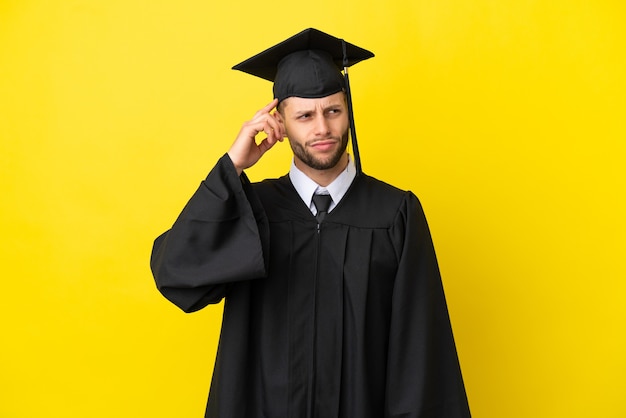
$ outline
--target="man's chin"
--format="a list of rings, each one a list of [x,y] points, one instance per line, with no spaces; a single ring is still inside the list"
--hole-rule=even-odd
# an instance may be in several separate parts
[[[342,157],[343,153],[339,154],[335,154],[330,156],[323,157],[319,156],[317,157],[313,156],[309,156],[309,158],[305,162],[308,166],[317,170],[327,170],[335,168],[340,162]]]

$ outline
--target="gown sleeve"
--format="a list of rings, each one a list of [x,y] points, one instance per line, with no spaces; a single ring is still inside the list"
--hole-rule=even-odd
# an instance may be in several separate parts
[[[191,198],[171,228],[154,241],[150,264],[157,287],[166,298],[186,312],[196,311],[211,303],[217,303],[225,296],[231,283],[265,277],[267,271],[266,256],[269,246],[269,229],[266,215],[245,174],[239,177],[227,153],[219,161]]]
[[[416,196],[409,192],[395,222],[394,239],[400,262],[394,285],[392,305],[392,314],[388,350],[387,386],[386,390],[387,408],[386,417],[416,418],[420,417],[457,418],[471,417],[454,341],[438,265],[428,226],[421,206]]]

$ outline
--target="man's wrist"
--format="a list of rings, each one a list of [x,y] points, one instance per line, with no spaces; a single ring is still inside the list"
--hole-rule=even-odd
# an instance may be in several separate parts
[[[243,171],[243,167],[236,164],[230,151],[225,155],[227,155],[231,163],[236,171],[238,176],[240,176]]]

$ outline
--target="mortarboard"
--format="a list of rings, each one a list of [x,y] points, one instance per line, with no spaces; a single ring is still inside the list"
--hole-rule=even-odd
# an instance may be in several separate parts
[[[234,66],[233,69],[242,71],[273,82],[274,97],[281,101],[289,97],[318,98],[334,94],[345,89],[347,99],[352,145],[357,173],[361,173],[361,168],[355,129],[347,67],[374,56],[372,52],[315,29],[309,28],[297,34]]]

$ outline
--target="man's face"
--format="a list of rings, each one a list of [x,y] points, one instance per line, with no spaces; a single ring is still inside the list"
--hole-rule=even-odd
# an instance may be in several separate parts
[[[311,168],[318,170],[327,170],[335,167],[339,162],[346,151],[348,139],[348,114],[344,93],[340,92],[323,98],[308,99],[295,97],[287,98],[281,105],[281,114],[286,132],[298,166],[298,160]]]

